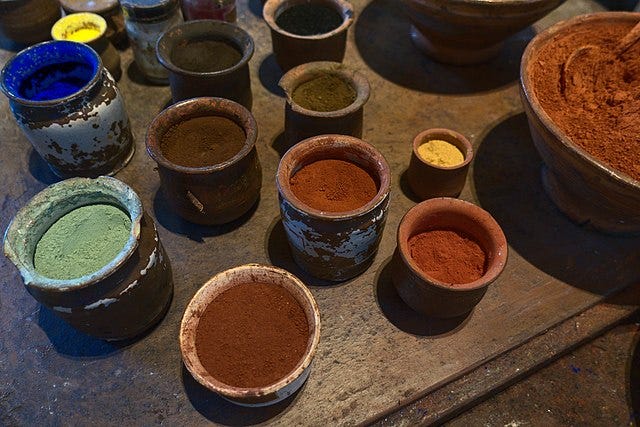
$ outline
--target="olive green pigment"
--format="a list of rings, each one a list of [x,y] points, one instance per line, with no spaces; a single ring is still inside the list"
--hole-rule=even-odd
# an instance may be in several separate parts
[[[352,85],[337,75],[333,74],[325,74],[305,82],[296,87],[292,95],[293,102],[308,110],[323,112],[337,111],[347,107],[355,101],[356,97],[356,92]]]
[[[37,244],[34,255],[34,268],[40,274],[48,278],[63,280],[74,279],[97,271],[109,263],[121,252],[130,236],[131,228],[131,221],[128,215],[120,209],[114,206],[105,204],[95,204],[78,208],[64,215],[45,232]]]

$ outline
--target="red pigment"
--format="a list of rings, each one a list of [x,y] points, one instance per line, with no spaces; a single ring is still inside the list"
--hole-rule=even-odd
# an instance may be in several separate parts
[[[272,384],[282,379],[294,370],[303,357],[306,350],[309,337],[309,329],[306,315],[302,307],[290,293],[281,286],[263,283],[247,283],[232,287],[220,294],[207,306],[198,324],[196,335],[196,347],[198,356],[204,368],[216,379],[231,386],[240,387],[260,387]]]
[[[412,236],[409,240],[408,244],[411,256],[421,270],[426,274],[441,282],[453,285],[473,282],[485,274],[487,258],[485,253],[475,239],[464,233],[452,230],[432,230]]]

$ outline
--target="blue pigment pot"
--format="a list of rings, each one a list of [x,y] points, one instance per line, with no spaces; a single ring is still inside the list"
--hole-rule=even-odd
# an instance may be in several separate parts
[[[134,147],[131,130],[122,97],[111,75],[103,68],[99,55],[90,47],[80,43],[65,41],[51,41],[38,44],[21,51],[5,65],[0,75],[0,89],[9,99],[11,109],[18,124],[35,149],[47,162],[55,174],[61,177],[81,176],[93,177],[115,173],[127,164],[133,155]]]

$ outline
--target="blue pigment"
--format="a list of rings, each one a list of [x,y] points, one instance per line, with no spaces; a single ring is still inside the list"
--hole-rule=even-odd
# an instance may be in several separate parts
[[[23,80],[18,91],[21,97],[35,101],[44,101],[62,98],[66,97],[75,93],[82,89],[93,77],[93,68],[87,64],[78,62],[63,62],[61,63],[51,64],[38,69],[32,74]]]

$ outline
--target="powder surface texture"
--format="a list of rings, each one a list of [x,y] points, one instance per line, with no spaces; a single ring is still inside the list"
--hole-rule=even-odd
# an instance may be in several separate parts
[[[454,167],[464,162],[464,157],[462,153],[455,145],[443,140],[437,140],[433,139],[423,143],[418,148],[418,155],[425,161],[435,165],[446,167]]]
[[[222,41],[206,40],[192,42],[179,46],[172,51],[171,58],[172,62],[177,66],[182,69],[194,72],[215,72],[225,70],[234,66],[242,59],[242,55],[240,51],[232,45]]]
[[[205,167],[221,163],[231,158],[241,150],[246,140],[246,135],[243,129],[231,119],[219,116],[204,116],[186,120],[173,126],[163,135],[160,145],[161,152],[167,159],[176,164],[188,167]]]
[[[326,74],[305,82],[294,89],[292,96],[293,101],[300,106],[309,110],[323,112],[336,111],[347,107],[355,101],[356,97],[356,91],[352,86],[339,76],[331,74]]]
[[[636,44],[620,56],[615,55],[619,41],[632,28],[633,24],[595,23],[552,41],[540,51],[532,77],[534,90],[544,110],[571,141],[605,164],[640,181],[640,134],[638,128],[640,121],[640,42]],[[579,54],[569,61],[571,54],[584,45],[595,45]]]
[[[339,27],[343,23],[343,18],[336,10],[322,5],[310,3],[305,3],[292,6],[281,13],[276,19],[276,25],[290,33],[303,36],[308,36],[328,33]]]
[[[33,260],[35,269],[38,273],[48,278],[65,280],[77,278],[97,271],[109,263],[122,251],[131,233],[131,221],[128,215],[120,209],[114,206],[105,204],[97,204],[80,207],[63,216],[50,227],[42,236],[36,246]]]
[[[56,99],[65,97],[79,91],[91,80],[93,73],[91,68],[86,64],[75,62],[65,62],[45,66],[37,70],[22,82],[19,89],[19,95],[25,98],[36,101],[43,101]]]
[[[411,256],[423,272],[437,280],[453,286],[472,282],[483,276],[486,271],[486,254],[476,241],[470,235],[454,230],[431,230],[413,236],[409,239],[408,244]]]
[[[198,357],[204,368],[216,379],[228,385],[239,387],[260,387],[275,383],[293,371],[303,357],[306,350],[309,336],[309,328],[304,310],[291,294],[280,286],[263,283],[246,283],[229,288],[214,299],[204,311],[199,321],[196,332],[196,346]]]
[[[375,180],[365,170],[354,164],[343,160],[329,159],[327,160],[320,160],[304,166],[290,179],[291,190],[297,198],[310,207],[327,212],[345,212],[360,208],[376,197],[378,190]]]
[[[85,42],[91,41],[100,36],[100,29],[96,26],[90,26],[88,23],[87,26],[73,29],[66,32],[63,35],[65,39],[70,41]]]

